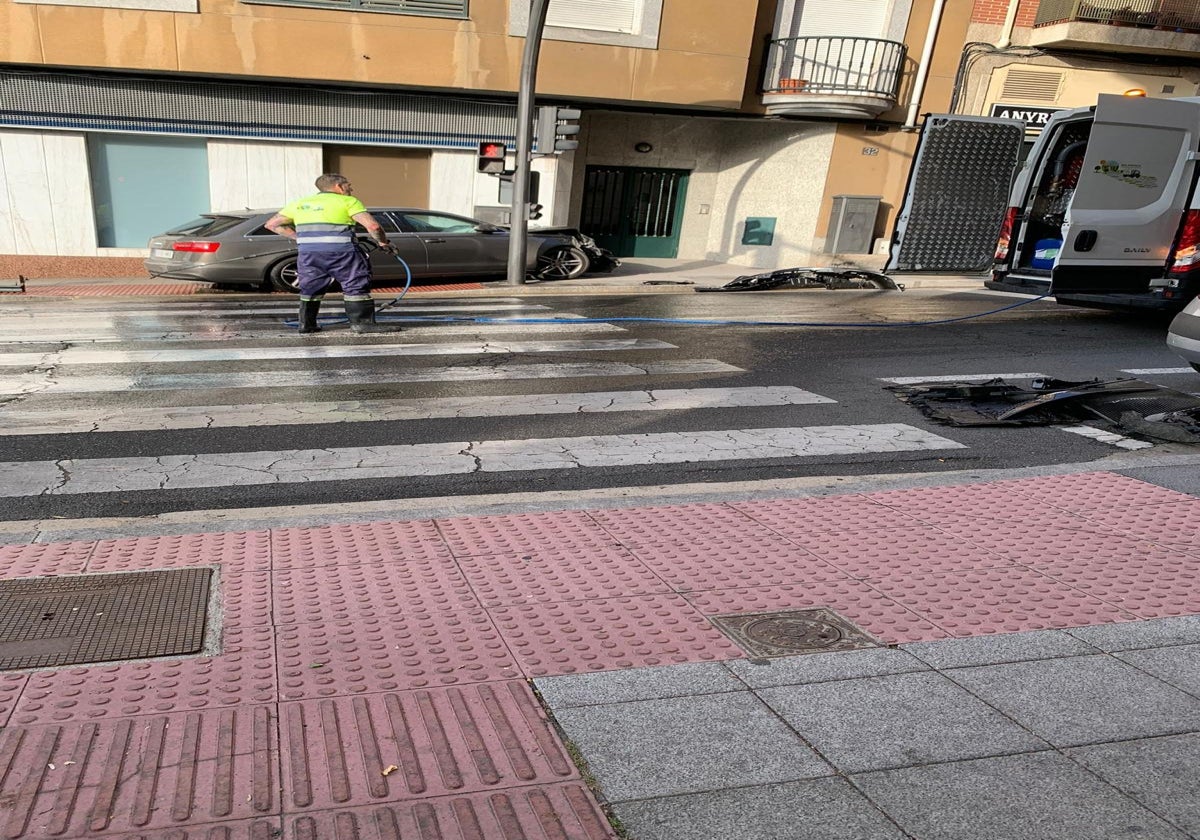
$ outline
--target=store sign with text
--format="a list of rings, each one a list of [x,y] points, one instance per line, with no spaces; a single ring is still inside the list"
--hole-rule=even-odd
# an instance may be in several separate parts
[[[991,105],[991,117],[1021,120],[1026,124],[1026,131],[1040,131],[1045,127],[1052,115],[1063,109],[1020,105],[996,104]]]

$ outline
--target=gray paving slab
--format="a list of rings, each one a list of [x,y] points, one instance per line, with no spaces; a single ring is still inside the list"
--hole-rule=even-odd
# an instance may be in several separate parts
[[[1133,666],[1150,673],[1162,680],[1193,695],[1200,696],[1200,644],[1121,652],[1113,655]]]
[[[1067,751],[1069,755],[1088,769],[1186,832],[1200,838],[1200,784],[1197,780],[1200,766],[1200,734],[1192,734],[1138,740],[1076,748]]]
[[[948,676],[1025,727],[1059,747],[1072,746],[1200,730],[1200,700],[1111,657],[1100,655],[947,670]]]
[[[652,700],[565,709],[554,714],[567,737],[579,748],[609,801],[642,799],[833,775],[834,770],[750,692]]]
[[[927,665],[904,651],[888,648],[877,648],[864,650],[823,653],[784,657],[762,660],[734,660],[724,664],[728,669],[752,688],[795,685],[929,670]]]
[[[1097,625],[1070,629],[1065,632],[1101,650],[1108,652],[1173,645],[1200,643],[1200,615],[1191,615],[1121,623]]]
[[[1058,752],[1043,752],[893,770],[854,776],[851,781],[908,833],[921,840],[1133,840],[1184,840],[1187,836]]]
[[[641,840],[888,840],[906,838],[903,833],[846,780],[838,778],[823,778],[815,780],[729,790],[617,804],[614,809],[631,837]]]
[[[620,670],[535,679],[535,686],[548,706],[554,710],[584,706],[735,691],[744,691],[744,685],[719,663],[690,663],[684,664]]]
[[[1048,748],[1046,744],[938,673],[926,672],[759,690],[758,695],[843,773],[855,773],[929,763],[1033,751]]]
[[[1128,469],[1124,469],[1117,471],[1124,475],[1149,483],[1195,496],[1200,497],[1200,472],[1189,466],[1171,466],[1169,467],[1155,467]]]
[[[941,669],[976,666],[1081,655],[1091,655],[1098,652],[1096,648],[1060,630],[1046,630],[902,644],[900,648],[933,667]]]

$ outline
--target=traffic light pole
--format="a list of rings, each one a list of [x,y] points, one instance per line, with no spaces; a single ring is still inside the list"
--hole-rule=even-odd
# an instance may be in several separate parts
[[[507,278],[508,285],[520,285],[525,282],[527,253],[528,209],[535,92],[538,60],[549,0],[531,0],[529,20],[523,55],[518,94],[517,118],[516,154],[511,210]]]

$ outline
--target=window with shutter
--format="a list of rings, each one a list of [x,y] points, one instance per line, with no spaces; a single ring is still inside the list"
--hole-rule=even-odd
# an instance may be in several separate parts
[[[643,0],[555,0],[549,4],[546,22],[548,26],[633,34],[639,31]]]
[[[288,5],[325,8],[339,8],[351,11],[373,12],[410,15],[467,19],[469,15],[469,0],[240,0],[245,3],[272,5]]]
[[[883,36],[887,19],[889,0],[795,0],[795,5],[791,18],[792,23],[790,36],[826,36],[879,38]]]

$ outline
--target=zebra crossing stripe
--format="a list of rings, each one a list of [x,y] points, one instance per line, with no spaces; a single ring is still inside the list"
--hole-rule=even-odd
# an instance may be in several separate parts
[[[469,441],[329,449],[178,455],[0,463],[0,496],[11,497],[212,488],[273,484],[431,476],[493,472],[554,470],[675,463],[689,463],[959,449],[964,445],[906,424],[879,424],[677,432],[517,440]]]
[[[382,400],[352,400],[313,403],[301,402],[195,406],[87,408],[80,410],[0,410],[0,435],[31,435],[96,432],[117,432],[185,429],[423,420],[441,418],[523,416],[641,411],[669,411],[737,407],[831,404],[836,401],[792,386],[675,389]]]
[[[633,363],[612,362],[550,363],[444,366],[375,373],[351,369],[300,370],[291,371],[152,374],[121,376],[65,376],[53,371],[41,371],[0,378],[0,395],[125,392],[129,391],[306,387],[498,380],[547,379],[593,377],[736,373],[745,372],[741,368],[713,359]]]
[[[42,353],[35,352],[0,354],[0,367],[34,367],[44,365],[81,365],[198,363],[290,359],[321,359],[402,356],[461,355],[612,351],[631,351],[677,349],[675,345],[653,339],[598,339],[594,340],[557,340],[535,341],[327,345],[313,346],[283,346],[244,348],[200,348],[137,350],[112,350],[68,349]]]
[[[151,316],[158,318],[170,317],[189,318],[227,317],[249,315],[272,315],[284,318],[296,318],[297,310],[295,302],[281,303],[274,306],[232,306],[216,304],[212,308],[191,305],[176,307],[101,309],[87,309],[85,314],[90,318],[117,319],[123,322]],[[549,310],[550,306],[526,303],[471,304],[420,304],[404,303],[387,311],[394,314],[433,314],[463,312],[509,312]],[[0,312],[0,328],[23,320],[27,327],[30,322],[42,320],[55,323],[61,322],[62,313],[57,308],[36,311],[32,309],[10,309]],[[341,313],[341,303],[331,299],[323,309],[325,315]],[[391,301],[375,298],[381,307]]]

